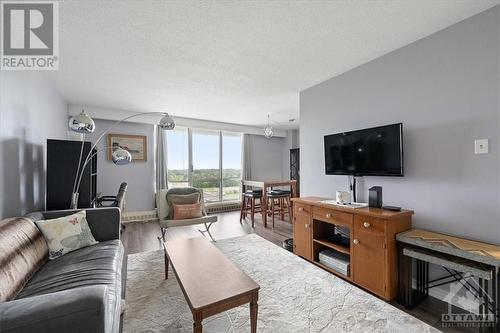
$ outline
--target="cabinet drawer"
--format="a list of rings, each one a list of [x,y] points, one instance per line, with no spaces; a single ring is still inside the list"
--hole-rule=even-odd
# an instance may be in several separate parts
[[[313,207],[313,219],[315,219],[336,224],[343,225],[351,227],[353,219],[353,215],[349,213],[342,212],[330,209],[319,207]]]
[[[385,220],[361,215],[356,215],[354,219],[354,226],[355,232],[363,232],[380,235],[385,235]]]
[[[309,205],[299,203],[295,202],[294,205],[294,214],[297,215],[303,215],[310,216],[311,210],[311,206]]]

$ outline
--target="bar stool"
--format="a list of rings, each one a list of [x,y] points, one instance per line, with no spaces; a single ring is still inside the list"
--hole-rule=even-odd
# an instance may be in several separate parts
[[[291,224],[291,215],[292,217],[291,208],[291,191],[285,190],[272,190],[267,193],[268,201],[269,199],[267,215],[272,217],[272,229],[274,229],[275,223],[275,216],[280,214],[281,220],[285,221],[285,215],[288,214],[288,219]]]
[[[247,219],[247,213],[251,215],[252,228],[254,227],[255,217],[255,213],[262,213],[262,190],[249,190],[242,194],[242,202],[240,214],[240,224],[243,218]],[[258,199],[258,204],[257,202]]]

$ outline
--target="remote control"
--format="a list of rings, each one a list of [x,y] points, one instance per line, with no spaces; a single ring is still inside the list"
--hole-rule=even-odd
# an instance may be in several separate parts
[[[401,211],[401,207],[393,206],[384,206],[381,208],[385,210],[396,211]]]

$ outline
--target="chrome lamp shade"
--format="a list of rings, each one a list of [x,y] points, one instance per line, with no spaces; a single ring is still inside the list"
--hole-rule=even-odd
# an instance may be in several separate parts
[[[160,121],[159,126],[162,130],[173,130],[175,127],[175,122],[173,118],[167,113],[166,113],[164,117],[162,117]]]
[[[95,128],[95,123],[93,119],[82,110],[82,112],[76,116],[72,116],[69,121],[69,128],[73,131],[78,133],[89,134],[94,132]]]
[[[119,165],[120,166],[129,164],[132,160],[132,157],[130,153],[126,150],[120,147],[121,148],[115,149],[112,153],[112,161],[115,165]]]

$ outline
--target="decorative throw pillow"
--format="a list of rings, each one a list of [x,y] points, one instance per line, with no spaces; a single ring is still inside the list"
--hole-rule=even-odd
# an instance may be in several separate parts
[[[81,211],[74,214],[54,219],[36,221],[36,224],[46,239],[49,249],[49,260],[52,260],[62,256],[65,254],[87,246],[93,245],[98,243],[93,236],[86,220],[86,211]]]
[[[201,203],[197,203],[193,204],[173,204],[174,208],[173,220],[177,220],[184,219],[198,218],[203,216],[202,211],[202,207]]]
[[[192,204],[199,203],[200,201],[200,194],[198,193],[193,193],[189,194],[167,194],[167,200],[169,207],[169,212],[168,217],[173,220],[174,212],[174,204]]]

